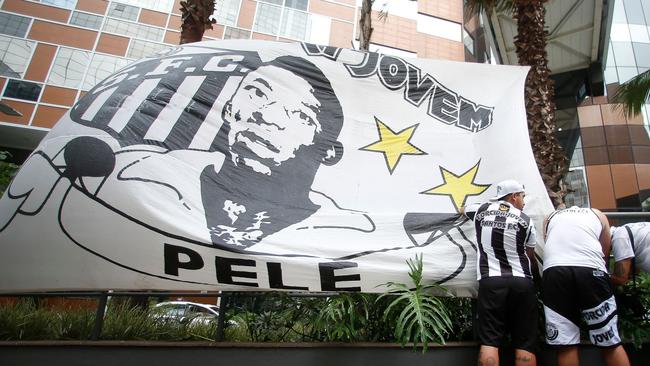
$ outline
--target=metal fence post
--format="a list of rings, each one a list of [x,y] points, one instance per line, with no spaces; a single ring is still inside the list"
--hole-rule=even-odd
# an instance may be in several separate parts
[[[215,338],[216,341],[223,341],[224,336],[225,320],[226,314],[230,300],[230,296],[225,292],[221,292],[221,303],[219,311],[219,316],[218,321]]]
[[[95,322],[93,330],[91,336],[91,340],[95,341],[98,340],[102,330],[104,317],[105,313],[105,310],[107,303],[108,294],[105,292],[100,296],[96,314]]]

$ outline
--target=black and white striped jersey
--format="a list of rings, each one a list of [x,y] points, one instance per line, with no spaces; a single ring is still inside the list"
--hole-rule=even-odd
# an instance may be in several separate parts
[[[506,201],[497,201],[481,204],[468,205],[465,210],[465,215],[474,221],[476,230],[478,248],[477,265],[477,279],[496,276],[510,277],[511,276],[532,278],[531,264],[526,252],[526,247],[534,247],[536,243],[536,233],[534,225],[529,217],[521,211]]]

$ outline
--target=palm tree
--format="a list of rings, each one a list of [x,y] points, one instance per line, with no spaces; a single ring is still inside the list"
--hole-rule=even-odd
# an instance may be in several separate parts
[[[567,159],[554,133],[556,125],[555,118],[554,89],[554,83],[550,76],[546,52],[547,36],[545,29],[545,11],[544,4],[549,0],[467,0],[468,12],[478,14],[484,10],[490,13],[494,11],[510,11],[517,23],[517,34],[514,42],[519,64],[531,67],[525,86],[525,100],[530,140],[537,165],[550,197],[555,207],[563,203],[563,199],[566,192],[561,181],[567,169]]]
[[[215,4],[214,0],[188,0],[180,2],[181,8],[180,7],[182,21],[181,30],[180,44],[196,42],[201,41],[205,30],[214,28],[212,26],[215,22],[215,20],[209,18],[214,12]]]
[[[612,102],[617,103],[621,103],[625,116],[628,117],[635,116],[641,113],[643,105],[647,102],[650,91],[650,70],[648,70],[623,83],[625,84],[620,85],[613,98],[612,97]]]
[[[359,49],[364,51],[368,51],[373,30],[372,25],[372,6],[375,0],[362,0],[362,5],[360,13],[359,22]]]

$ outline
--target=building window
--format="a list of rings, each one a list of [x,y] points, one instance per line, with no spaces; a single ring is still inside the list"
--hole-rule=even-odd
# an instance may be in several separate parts
[[[283,19],[282,17],[282,22],[280,35],[286,37],[302,40],[307,39],[309,35],[308,36],[309,14],[301,11],[285,9]]]
[[[219,24],[228,25],[235,25],[238,18],[241,0],[215,0],[215,9],[213,17]]]
[[[309,39],[310,21],[309,14],[301,10],[307,9],[307,1],[303,0],[288,0],[284,3],[283,0],[264,0],[273,4],[258,3],[253,30],[259,32],[302,40]]]
[[[0,33],[12,36],[21,37],[25,36],[30,23],[30,19],[26,17],[5,13],[0,13]]]
[[[135,37],[155,41],[161,41],[163,37],[163,31],[162,29],[114,19],[106,19],[103,30],[109,32],[131,37]]]
[[[78,88],[81,84],[85,70],[89,62],[89,55],[87,52],[61,47],[58,52],[49,75],[47,82],[50,84],[73,88]]]
[[[120,0],[120,3],[131,5],[137,7],[144,8],[165,13],[170,13],[172,10],[172,6],[175,0]]]
[[[282,7],[262,3],[258,3],[257,12],[253,29],[258,32],[266,33],[270,34],[277,35],[281,19],[282,11]]]
[[[70,9],[74,9],[76,2],[76,0],[34,0],[32,1],[39,2],[45,4],[63,8]]]
[[[109,16],[126,20],[136,21],[138,18],[139,8],[132,6],[119,3],[111,3],[108,12],[108,16]]]
[[[250,31],[242,29],[230,27],[226,27],[224,33],[224,39],[250,39]]]
[[[82,88],[84,90],[89,90],[94,86],[128,64],[128,60],[123,58],[104,55],[99,54],[95,54],[92,59],[85,79]]]
[[[150,42],[138,40],[132,40],[131,44],[128,50],[127,55],[128,58],[137,59],[153,55],[170,46],[163,44]]]
[[[568,207],[572,206],[585,207],[589,207],[589,198],[584,168],[578,168],[574,169],[570,169],[565,178],[569,191],[565,198],[565,203]]]
[[[463,28],[463,43],[465,47],[470,54],[474,55],[475,50],[474,49],[474,40],[470,33],[468,32]]]
[[[69,22],[70,24],[88,28],[95,29],[97,30],[101,28],[101,25],[103,17],[100,16],[74,11]]]
[[[34,42],[2,36],[0,36],[0,75],[17,78],[22,78],[30,59],[34,46]]]
[[[13,98],[37,102],[38,101],[42,87],[40,84],[20,80],[10,79],[8,83],[4,93],[4,97]]]

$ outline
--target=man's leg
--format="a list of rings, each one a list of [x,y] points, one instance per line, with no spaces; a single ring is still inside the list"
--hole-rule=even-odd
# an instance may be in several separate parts
[[[499,366],[499,356],[498,347],[482,345],[481,344],[479,352],[478,363],[479,366]]]
[[[535,354],[525,350],[519,349],[515,349],[515,366],[536,366],[536,358]]]
[[[603,348],[601,351],[604,357],[607,366],[629,366],[630,364],[628,357],[625,350],[622,345],[617,345],[619,346],[608,348]]]
[[[566,347],[561,347],[557,349],[557,362],[558,366],[579,366],[578,347],[576,346],[564,346]]]

